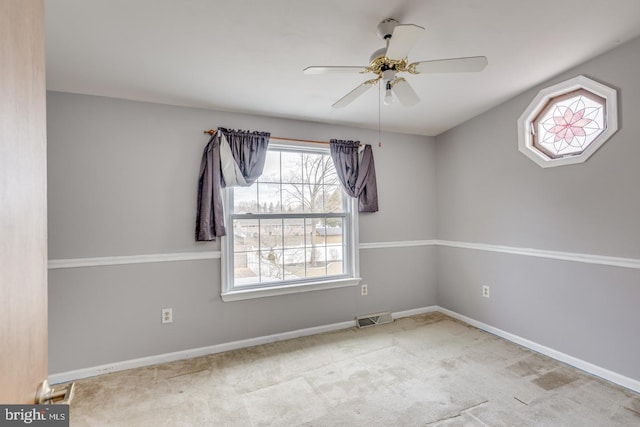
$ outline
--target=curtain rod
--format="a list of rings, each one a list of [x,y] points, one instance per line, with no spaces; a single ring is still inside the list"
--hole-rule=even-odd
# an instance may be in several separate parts
[[[311,140],[301,139],[297,139],[289,138],[274,136],[270,136],[270,139],[274,139],[278,140],[287,141],[300,142],[311,143],[328,145],[331,143],[324,141]],[[217,132],[216,131],[215,129],[210,129],[203,132],[206,134],[213,135]]]

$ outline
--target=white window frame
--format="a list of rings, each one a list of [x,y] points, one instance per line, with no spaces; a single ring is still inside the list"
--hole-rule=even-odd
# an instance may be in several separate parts
[[[618,129],[617,108],[617,94],[616,90],[581,75],[541,90],[523,113],[518,120],[518,150],[543,168],[580,163],[584,162],[596,152]],[[580,89],[593,93],[605,100],[605,129],[595,140],[580,153],[555,158],[551,158],[535,146],[531,126],[535,119],[548,105],[552,99]]]
[[[339,277],[315,278],[300,281],[295,283],[267,284],[263,286],[241,287],[234,288],[233,283],[233,227],[231,207],[233,206],[233,188],[223,188],[223,202],[225,213],[225,222],[227,229],[227,236],[221,237],[221,299],[226,302],[274,296],[355,286],[362,280],[359,276],[359,270],[358,199],[346,196],[347,215],[345,221],[349,222],[345,233],[347,253],[345,257],[346,262],[346,275]],[[300,151],[300,152],[329,154],[329,149],[312,144],[298,143],[269,143],[270,148]]]

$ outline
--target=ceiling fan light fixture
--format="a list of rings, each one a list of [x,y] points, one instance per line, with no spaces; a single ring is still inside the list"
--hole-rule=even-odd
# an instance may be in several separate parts
[[[385,94],[383,99],[383,103],[388,106],[389,106],[393,104],[393,96],[391,88],[391,84],[389,81],[386,83],[386,87]]]
[[[394,80],[395,78],[396,71],[393,69],[388,69],[382,72],[382,79],[386,82],[390,82]]]

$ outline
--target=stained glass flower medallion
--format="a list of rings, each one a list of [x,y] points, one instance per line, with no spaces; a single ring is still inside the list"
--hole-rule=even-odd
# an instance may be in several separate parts
[[[617,90],[583,76],[576,77],[540,90],[533,100],[518,119],[518,150],[543,168],[581,163],[593,155],[618,130],[617,107]]]
[[[604,114],[605,101],[598,97],[585,95],[582,90],[577,95],[562,99],[551,99],[547,108],[543,110],[534,123],[537,137],[534,144],[547,154],[554,158],[582,153],[604,130]]]

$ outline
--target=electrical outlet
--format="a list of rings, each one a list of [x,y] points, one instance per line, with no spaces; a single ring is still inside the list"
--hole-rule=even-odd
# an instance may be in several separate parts
[[[489,286],[482,286],[482,296],[486,298],[490,298],[490,290]]]
[[[361,294],[362,296],[366,296],[368,293],[368,288],[367,284],[362,284],[361,287]]]
[[[161,312],[162,314],[161,320],[162,324],[165,324],[172,323],[173,319],[172,318],[172,308],[163,308]]]

